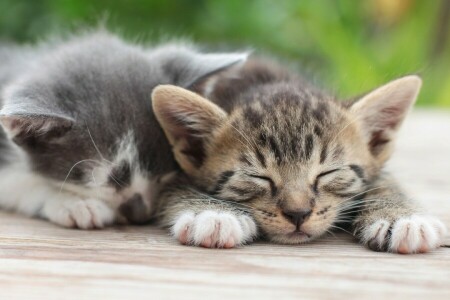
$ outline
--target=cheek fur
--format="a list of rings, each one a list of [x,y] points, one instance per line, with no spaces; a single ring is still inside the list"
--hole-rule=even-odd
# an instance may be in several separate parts
[[[335,223],[337,216],[337,208],[332,204],[323,204],[316,207],[308,220],[303,224],[302,229],[311,234],[312,238],[317,238],[325,233],[333,227],[331,226]]]

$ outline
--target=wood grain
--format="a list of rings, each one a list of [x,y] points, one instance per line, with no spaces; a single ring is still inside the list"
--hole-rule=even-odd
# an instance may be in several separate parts
[[[295,246],[274,245],[261,242],[237,249],[225,250],[214,250],[180,246],[164,232],[151,226],[139,227],[118,227],[97,231],[87,231],[63,229],[43,221],[0,212],[0,299],[223,299],[227,298],[290,299],[352,299],[357,298],[418,299],[450,299],[450,248],[443,247],[433,253],[409,256],[372,252],[360,246],[348,234],[338,233],[310,244]],[[423,111],[414,114],[403,130],[396,154],[389,166],[409,191],[428,209],[442,218],[450,228],[450,160],[450,114]],[[446,245],[450,246],[450,240],[447,236]]]

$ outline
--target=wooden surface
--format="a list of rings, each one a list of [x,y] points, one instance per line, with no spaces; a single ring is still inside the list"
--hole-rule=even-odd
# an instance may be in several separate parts
[[[448,246],[429,254],[407,256],[372,252],[360,246],[347,234],[337,234],[307,245],[287,246],[258,243],[238,249],[226,250],[214,250],[180,246],[163,231],[150,227],[120,227],[97,231],[66,230],[43,221],[29,219],[5,213],[0,213],[0,299],[204,299],[246,298],[269,299],[409,299],[450,299],[450,238],[445,239]],[[389,166],[409,191],[426,207],[441,218],[450,228],[450,113],[442,113],[422,111],[413,115],[403,129],[396,154]]]

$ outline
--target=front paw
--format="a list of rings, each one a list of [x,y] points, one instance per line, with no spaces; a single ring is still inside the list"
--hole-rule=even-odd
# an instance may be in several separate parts
[[[89,229],[102,228],[113,223],[115,214],[113,210],[102,201],[95,199],[82,200],[80,199],[64,199],[66,200],[56,201],[48,205],[44,209],[44,215],[51,221],[62,226],[67,227],[83,229]]]
[[[417,253],[425,253],[439,247],[446,233],[446,227],[441,221],[434,217],[418,215],[400,218],[393,222],[381,219],[373,223],[362,231],[362,241],[371,249],[377,251],[386,251],[404,254]]]
[[[232,248],[246,243],[252,241],[256,234],[256,225],[251,217],[244,215],[235,215],[229,212],[217,212],[212,210],[208,210],[197,214],[187,211],[181,214],[176,220],[172,228],[172,233],[182,244],[200,246],[208,248]]]

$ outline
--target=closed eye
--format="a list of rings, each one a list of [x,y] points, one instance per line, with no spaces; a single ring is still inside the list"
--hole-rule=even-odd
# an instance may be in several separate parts
[[[247,176],[255,178],[266,181],[270,184],[271,194],[272,197],[274,197],[277,193],[278,190],[274,182],[270,177],[258,175],[256,174],[246,174]]]
[[[317,193],[318,193],[318,186],[319,180],[320,178],[335,172],[341,170],[341,168],[337,168],[335,169],[329,170],[321,173],[318,175],[317,176],[314,183],[312,187],[314,192]]]

